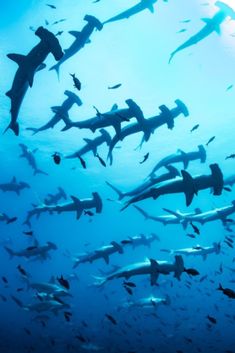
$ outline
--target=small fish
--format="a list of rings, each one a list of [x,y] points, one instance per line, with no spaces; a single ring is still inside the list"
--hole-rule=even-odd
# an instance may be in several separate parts
[[[106,164],[104,160],[100,157],[98,153],[96,153],[95,157],[97,157],[101,164],[102,165],[105,167],[106,167]]]
[[[188,23],[192,21],[189,19],[185,19],[187,20],[181,20],[180,23]]]
[[[89,211],[85,210],[84,211],[84,215],[93,216],[94,216],[94,213],[88,210]]]
[[[16,221],[17,221],[18,218],[16,217],[12,217],[14,218],[11,218],[7,220],[7,224],[10,224]]]
[[[33,236],[33,231],[25,231],[22,233],[28,236]]]
[[[52,9],[56,9],[56,6],[50,4],[46,4],[46,6],[50,7]]]
[[[25,288],[17,288],[17,292],[22,292],[24,289]]]
[[[197,124],[194,126],[193,127],[190,131],[191,133],[199,128],[200,124]]]
[[[228,192],[232,192],[232,189],[229,187],[223,187],[224,190]]]
[[[224,243],[225,243],[231,248],[233,248],[233,246],[230,242],[225,240]]]
[[[85,343],[86,341],[86,339],[81,335],[76,335],[75,338],[76,338],[82,342]]]
[[[2,276],[2,279],[5,284],[8,284],[8,281],[6,277],[4,276]]]
[[[235,291],[231,290],[233,289],[227,288],[223,288],[221,284],[219,284],[219,286],[217,290],[222,291],[224,294],[225,295],[232,299],[235,299]]]
[[[121,242],[123,245],[130,244],[133,242],[130,240],[122,240]]]
[[[59,278],[57,277],[58,282],[64,287],[64,288],[69,289],[70,287],[68,280],[66,280],[61,274],[61,277]]]
[[[56,35],[57,36],[58,36],[62,35],[64,31],[58,31]]]
[[[196,276],[200,274],[197,270],[190,268],[188,269],[184,269],[184,273],[185,272],[190,275],[192,276]]]
[[[78,155],[78,159],[79,159],[81,164],[84,169],[86,169],[86,163],[84,159]]]
[[[192,227],[195,233],[199,235],[200,233],[200,231],[198,227],[196,226],[191,222],[190,223],[190,224]]]
[[[177,34],[186,32],[188,30],[184,28],[176,32]]]
[[[133,293],[132,289],[127,286],[123,285],[125,286],[123,286],[129,295],[133,295]]]
[[[171,253],[171,250],[167,249],[160,249],[161,252],[170,253]]]
[[[18,265],[17,268],[19,271],[23,276],[27,276],[27,272],[23,269],[21,265]]]
[[[229,85],[226,89],[226,91],[228,91],[232,89],[234,85],[233,84]]]
[[[211,323],[216,324],[217,322],[217,320],[213,317],[209,315],[207,315],[207,318]]]
[[[67,322],[71,322],[70,321],[72,314],[73,313],[68,312],[64,312],[64,316]]]
[[[111,90],[116,89],[122,86],[122,84],[120,83],[118,84],[117,84],[113,86],[109,86],[108,89]]]
[[[149,159],[149,154],[148,152],[145,156],[144,154],[143,160],[140,162],[138,163],[143,164],[146,160],[147,162],[148,157]]]
[[[48,20],[45,20],[45,25],[48,26],[49,24]]]
[[[190,233],[185,234],[189,237],[194,239],[195,237],[195,235]]]
[[[124,281],[123,284],[125,286],[132,287],[130,288],[135,288],[136,286],[136,284],[132,282],[128,282]]]
[[[105,315],[110,322],[115,325],[117,325],[117,322],[114,318],[114,317],[108,314],[105,314]]]
[[[79,79],[77,78],[75,74],[70,74],[73,79],[74,87],[80,91],[81,89],[81,83]]]
[[[93,3],[97,3],[101,1],[100,0],[97,0],[93,1]]]
[[[211,142],[215,140],[215,136],[214,136],[210,138],[206,144],[207,147]]]
[[[61,157],[59,153],[55,152],[52,156],[55,163],[55,164],[59,165],[61,162]]]
[[[235,154],[230,154],[232,155],[228,155],[225,159],[226,160],[230,159],[234,159],[235,158]]]

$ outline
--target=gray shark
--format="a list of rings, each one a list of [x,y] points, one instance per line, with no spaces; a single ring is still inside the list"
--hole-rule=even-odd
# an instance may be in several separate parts
[[[33,304],[24,305],[19,299],[12,295],[11,297],[19,307],[20,307],[26,311],[31,311],[29,312],[35,311],[39,313],[47,311],[52,312],[57,315],[58,313],[58,311],[63,310],[70,308],[70,305],[62,302],[55,299],[43,300],[39,302],[31,303]]]
[[[0,184],[0,190],[2,190],[4,192],[14,192],[19,196],[21,191],[25,189],[29,189],[30,187],[30,185],[25,182],[17,182],[16,177],[12,177],[14,178],[8,183],[4,183]]]
[[[166,305],[170,305],[171,303],[170,297],[167,295],[165,298],[150,296],[146,298],[142,298],[137,300],[132,301],[132,300],[126,302],[122,304],[121,308],[126,309],[134,308],[149,309],[156,309],[159,305],[163,304]]]
[[[111,126],[114,128],[117,135],[120,135],[121,131],[121,123],[123,122],[130,121],[131,118],[135,118],[139,121],[142,122],[144,118],[143,113],[138,105],[131,99],[127,99],[126,102],[129,108],[118,109],[117,105],[115,104],[110,111],[105,113],[101,113],[97,111],[97,116],[83,121],[70,123],[70,127],[76,127],[80,129],[90,129],[93,133],[98,129],[107,127]]]
[[[14,131],[15,135],[19,136],[19,125],[17,121],[18,116],[21,105],[24,97],[27,91],[28,87],[32,87],[35,73],[46,66],[42,63],[45,60],[49,53],[52,53],[54,57],[57,61],[61,59],[63,55],[63,52],[60,46],[58,39],[50,32],[43,27],[39,27],[34,34],[40,38],[40,43],[35,46],[27,55],[15,54],[8,54],[7,57],[16,62],[19,66],[14,78],[13,82],[12,87],[6,94],[11,100],[11,121],[9,125],[5,131],[9,129]]]
[[[101,22],[96,18],[93,16],[87,15],[83,18],[87,23],[80,32],[78,31],[69,31],[69,35],[70,34],[75,37],[74,41],[68,49],[64,50],[65,53],[61,60],[55,65],[50,68],[50,70],[55,70],[59,76],[59,71],[60,67],[63,63],[69,59],[82,49],[86,44],[90,42],[90,37],[94,30],[96,29],[100,31],[102,30],[103,26]]]
[[[128,279],[134,276],[145,275],[150,275],[150,281],[152,286],[155,285],[160,274],[167,275],[173,272],[175,277],[180,280],[181,275],[184,271],[184,264],[182,256],[175,255],[175,263],[170,263],[166,261],[157,261],[153,259],[150,259],[147,261],[139,263],[135,263],[131,265],[121,268],[111,275],[104,278],[98,278],[97,286],[101,286],[112,280],[122,278]]]
[[[80,98],[74,93],[68,90],[65,90],[64,94],[67,96],[66,100],[63,102],[61,106],[55,106],[51,107],[51,111],[55,114],[54,115],[51,120],[47,123],[39,128],[27,128],[26,130],[34,131],[33,132],[34,134],[52,128],[62,120],[65,124],[65,127],[61,130],[63,131],[68,130],[71,126],[72,122],[69,117],[69,111],[73,106],[75,103],[78,107],[82,105],[82,102]]]
[[[175,168],[172,166],[165,166],[168,171],[168,172],[159,176],[152,177],[135,188],[130,191],[126,192],[123,192],[116,187],[114,186],[110,183],[106,181],[106,184],[110,187],[118,194],[119,198],[119,200],[121,200],[125,197],[129,197],[134,196],[140,194],[147,189],[148,189],[154,185],[170,179],[173,179],[180,175],[179,171]]]
[[[139,3],[134,6],[115,16],[107,20],[102,24],[104,24],[112,22],[115,22],[120,20],[127,19],[143,11],[148,9],[151,13],[154,13],[154,7],[153,5],[158,1],[156,0],[141,0]],[[165,0],[163,1],[168,1],[166,0]]]
[[[37,243],[36,242],[34,246],[31,246],[25,249],[18,251],[13,250],[8,247],[4,247],[6,251],[7,251],[11,258],[15,256],[20,257],[24,257],[28,259],[32,257],[38,257],[43,260],[46,260],[48,257],[48,253],[52,250],[56,250],[57,248],[57,246],[53,243],[48,241],[46,245],[41,246]]]
[[[149,175],[150,176],[154,175],[158,169],[162,168],[160,167],[165,167],[173,164],[182,162],[183,164],[183,168],[187,170],[190,161],[198,160],[198,159],[202,162],[200,163],[205,163],[206,159],[206,151],[203,145],[199,145],[198,147],[198,151],[189,152],[187,153],[179,149],[176,153],[168,156],[164,158],[159,162],[157,164],[153,169]]]
[[[134,249],[139,246],[146,246],[150,248],[152,243],[159,239],[157,235],[153,233],[149,236],[145,236],[144,234],[137,235],[139,236],[128,237],[128,238],[123,240],[122,243],[127,245],[131,245],[133,248]]]
[[[57,298],[69,296],[71,297],[71,295],[68,290],[54,283],[40,282],[29,282],[28,284],[28,288],[35,290],[36,290],[36,292],[40,294],[44,294],[46,296],[53,296]]]
[[[32,168],[34,173],[34,177],[37,174],[49,175],[47,173],[39,169],[37,165],[36,159],[34,155],[38,149],[32,150],[34,151],[29,150],[27,146],[25,144],[21,143],[19,145],[22,151],[22,153],[20,156],[20,158],[25,158],[28,162],[28,163]]]
[[[128,201],[122,209],[123,210],[131,204],[145,199],[150,198],[156,199],[162,195],[180,193],[184,193],[186,200],[186,206],[190,205],[193,199],[194,195],[197,195],[200,190],[208,189],[209,188],[213,190],[213,195],[218,196],[222,194],[224,184],[223,183],[223,176],[222,172],[217,164],[211,164],[210,167],[211,171],[211,175],[201,175],[193,177],[187,172],[184,170],[181,171],[182,177],[172,181],[167,181],[162,183],[156,188],[152,188],[141,194],[134,197]]]
[[[97,148],[104,143],[105,143],[109,146],[111,142],[111,137],[108,132],[104,129],[100,129],[102,130],[99,130],[100,134],[101,135],[97,137],[92,140],[92,139],[85,138],[82,140],[84,140],[86,144],[76,152],[65,157],[67,159],[71,159],[80,157],[89,152],[92,152],[95,156],[97,153]]]
[[[47,205],[36,206],[30,211],[28,213],[25,222],[23,223],[31,227],[31,218],[35,216],[39,218],[41,214],[47,213],[51,214],[55,213],[59,214],[67,212],[75,212],[76,214],[76,219],[79,220],[84,210],[95,208],[96,212],[97,213],[101,213],[102,209],[102,201],[98,193],[94,192],[93,194],[92,192],[93,197],[89,199],[85,199],[81,200],[75,196],[71,196],[72,201],[62,204],[55,205],[51,205],[47,206]]]
[[[59,187],[58,186],[58,192],[56,194],[52,194],[50,193],[46,196],[48,197],[44,199],[44,204],[48,206],[53,205],[57,205],[60,200],[62,199],[67,200],[67,196],[63,188]]]
[[[214,242],[212,246],[207,247],[203,247],[199,245],[196,246],[192,248],[188,248],[176,250],[172,250],[172,252],[173,254],[191,256],[202,256],[205,261],[206,259],[209,254],[214,254],[212,253],[219,254],[221,251],[221,247],[220,243],[216,243]]]
[[[178,117],[181,113],[186,117],[188,117],[189,113],[187,108],[181,100],[178,99],[174,102],[176,103],[176,107],[170,110],[165,105],[161,105],[159,108],[161,112],[159,115],[152,117],[148,119],[144,119],[140,120],[136,123],[129,124],[120,131],[122,132],[118,135],[115,135],[112,140],[109,149],[108,157],[111,165],[113,160],[112,152],[116,144],[120,141],[124,140],[126,137],[142,131],[144,134],[140,147],[144,141],[149,141],[150,135],[154,133],[156,129],[166,124],[169,129],[174,129],[174,119]]]
[[[175,51],[172,52],[170,56],[169,62],[169,64],[175,55],[175,54],[198,43],[210,35],[214,32],[215,32],[220,35],[220,28],[221,24],[225,21],[227,17],[229,17],[234,20],[235,20],[235,13],[233,9],[226,4],[220,1],[216,1],[215,4],[219,9],[219,11],[211,18],[203,18],[202,20],[205,24],[205,26],[197,33],[190,38],[184,43],[178,47]]]
[[[97,260],[102,259],[107,263],[105,264],[109,264],[109,257],[115,253],[123,254],[123,246],[114,241],[109,245],[105,246],[104,246],[90,253],[86,254],[85,254],[76,258],[75,261],[73,268],[75,268],[81,264],[87,262],[92,263]]]
[[[9,224],[14,222],[18,219],[15,217],[10,217],[6,214],[4,213],[0,213],[0,222],[6,222],[6,224]]]

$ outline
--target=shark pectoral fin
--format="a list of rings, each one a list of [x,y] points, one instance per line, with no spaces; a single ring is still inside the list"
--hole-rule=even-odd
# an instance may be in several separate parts
[[[148,8],[151,13],[154,13],[154,9],[153,5],[149,5]]]
[[[8,54],[7,57],[17,63],[19,66],[23,64],[26,56],[25,55],[17,54]]]
[[[158,266],[159,268],[159,266],[156,260],[152,259],[149,259],[150,263],[150,278],[151,286],[156,285],[157,280],[159,276]]]
[[[121,132],[121,123],[117,123],[117,122],[113,124],[113,126],[115,130],[117,136],[120,136]]]
[[[76,31],[69,31],[68,33],[75,37],[77,39],[80,37],[81,33],[82,32]]]
[[[77,197],[73,196],[71,196],[71,198],[76,208],[76,217],[77,221],[81,216],[83,211],[82,203]]]
[[[184,192],[186,199],[186,204],[188,207],[191,203],[195,194],[197,194],[197,192],[194,184],[194,180],[191,175],[187,172],[183,170],[181,172],[183,178],[184,188]]]
[[[151,286],[152,286],[156,285],[158,277],[159,277],[159,273],[151,273],[150,278]]]
[[[184,169],[188,169],[187,168],[189,164],[189,161],[187,157],[187,153],[183,152],[185,151],[180,150],[179,151],[182,156],[183,160],[182,160],[184,167]]]
[[[34,75],[34,71],[29,71],[27,74],[27,79],[30,87],[34,86],[33,85]]]
[[[112,240],[111,245],[113,245],[113,246],[117,251],[118,253],[123,254],[124,251],[123,250],[122,246],[117,243],[118,242],[113,241]]]
[[[105,260],[106,264],[109,264],[109,256],[107,254],[103,254],[104,262]]]

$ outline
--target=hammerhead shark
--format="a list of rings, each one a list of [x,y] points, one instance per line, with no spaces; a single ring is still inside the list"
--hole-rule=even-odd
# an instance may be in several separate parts
[[[122,132],[118,135],[115,135],[112,140],[109,148],[108,159],[110,160],[110,164],[112,164],[113,160],[112,152],[116,144],[120,141],[124,140],[126,137],[142,131],[144,134],[140,147],[144,141],[149,141],[150,135],[154,133],[154,131],[165,124],[166,124],[169,129],[174,129],[174,119],[181,114],[188,118],[189,113],[187,108],[181,100],[175,99],[176,107],[170,110],[165,105],[161,105],[159,108],[161,112],[158,116],[155,116],[148,119],[144,119],[140,120],[136,123],[129,124],[120,131]]]
[[[199,245],[196,246],[192,248],[188,248],[176,250],[172,250],[172,252],[173,254],[191,256],[202,256],[204,261],[208,257],[206,256],[213,253],[218,254],[221,252],[221,247],[220,243],[216,243],[214,242],[212,246],[208,247],[203,247]]]
[[[100,129],[99,132],[100,132],[100,136],[97,137],[92,140],[92,139],[85,138],[82,140],[84,140],[86,144],[84,146],[74,153],[71,154],[65,157],[67,159],[71,159],[80,157],[85,154],[86,154],[91,151],[95,156],[97,153],[97,148],[104,143],[105,143],[109,146],[111,142],[111,137],[108,132],[104,129]]]
[[[48,206],[52,205],[56,205],[62,199],[66,200],[67,198],[67,196],[65,192],[62,187],[58,187],[58,192],[55,194],[51,194],[50,192],[44,200],[44,204]]]
[[[7,214],[3,213],[0,213],[0,222],[6,222],[6,224],[10,224],[16,221],[18,219],[15,217],[10,218]]]
[[[106,277],[102,278],[97,278],[98,282],[94,285],[101,286],[112,280],[121,278],[125,278],[127,280],[134,276],[145,275],[149,275],[150,277],[151,286],[156,285],[159,274],[167,275],[173,272],[175,277],[180,280],[181,275],[184,271],[184,262],[182,256],[175,255],[175,263],[170,263],[166,261],[157,261],[153,259],[150,259],[144,262],[136,263],[121,268],[112,274]]]
[[[46,245],[40,246],[38,242],[36,240],[36,242],[34,245],[22,250],[18,251],[13,250],[8,247],[5,246],[5,250],[7,251],[11,258],[15,256],[20,257],[24,257],[28,259],[32,257],[39,257],[42,259],[46,260],[48,256],[48,252],[52,251],[50,250],[55,250],[58,248],[57,247],[54,243],[50,242],[47,242]]]
[[[104,259],[105,263],[109,265],[109,257],[115,253],[123,254],[124,250],[123,251],[123,246],[114,241],[110,244],[102,247],[90,253],[89,253],[79,256],[75,259],[75,263],[73,267],[74,268],[75,268],[81,264],[87,262],[92,263],[97,260],[102,259]]]
[[[4,183],[0,184],[0,190],[2,190],[4,192],[14,192],[19,196],[21,191],[24,189],[29,189],[30,187],[30,185],[25,182],[17,182],[16,177],[13,177],[10,183]]]
[[[172,166],[165,166],[168,171],[168,172],[159,176],[152,177],[150,178],[146,181],[141,184],[137,187],[128,192],[123,192],[121,191],[110,183],[106,181],[106,184],[110,187],[118,194],[119,198],[119,200],[121,200],[125,197],[131,197],[140,194],[147,189],[148,189],[154,185],[170,179],[173,179],[180,175],[179,171],[175,168]]]
[[[220,1],[216,1],[215,4],[219,9],[215,15],[211,18],[203,18],[202,20],[205,24],[205,26],[197,33],[190,38],[184,43],[178,47],[175,51],[172,52],[170,56],[169,63],[171,62],[176,53],[177,53],[198,43],[203,40],[214,32],[215,32],[220,35],[220,28],[221,24],[225,21],[227,17],[229,17],[234,20],[235,20],[235,13],[233,9],[226,4]]]
[[[110,111],[105,113],[100,113],[98,110],[96,117],[82,121],[78,122],[74,122],[70,124],[70,127],[76,127],[80,129],[89,129],[93,132],[100,128],[103,128],[111,126],[114,128],[117,135],[120,135],[121,131],[121,123],[123,122],[130,121],[130,119],[135,117],[138,121],[142,122],[144,118],[143,114],[139,106],[131,99],[127,99],[126,102],[128,108],[118,109],[118,107],[115,103]]]
[[[78,31],[69,31],[69,35],[70,33],[75,39],[74,41],[68,49],[64,50],[65,53],[63,57],[58,63],[50,68],[50,70],[55,70],[59,77],[59,71],[60,67],[63,63],[69,59],[82,49],[86,44],[90,42],[90,37],[94,30],[96,29],[100,31],[102,30],[103,26],[101,22],[96,18],[93,16],[87,15],[83,18],[87,23],[80,32]]]
[[[136,308],[147,309],[151,309],[155,308],[156,309],[159,305],[163,304],[166,305],[170,305],[171,303],[170,297],[167,295],[165,298],[157,297],[150,295],[152,296],[150,296],[146,298],[142,298],[137,300],[127,301],[126,302],[122,304],[120,308],[125,309]]]
[[[42,63],[51,52],[57,61],[61,59],[63,55],[63,52],[59,43],[58,39],[53,34],[43,27],[39,27],[35,32],[35,35],[39,37],[40,41],[27,55],[15,54],[7,54],[8,58],[16,62],[19,66],[14,78],[13,82],[12,87],[6,94],[11,100],[11,121],[9,125],[5,131],[9,129],[14,131],[15,135],[19,136],[19,125],[17,121],[18,116],[21,105],[24,97],[27,91],[28,87],[32,87],[35,73],[46,66]]]
[[[55,114],[54,115],[51,120],[50,120],[44,125],[39,128],[27,128],[27,130],[33,131],[33,134],[52,128],[62,120],[64,121],[65,127],[61,130],[63,131],[68,130],[71,126],[72,122],[69,117],[69,111],[73,106],[75,103],[78,107],[82,105],[82,102],[80,98],[74,93],[66,89],[64,93],[66,97],[67,96],[66,100],[63,102],[61,106],[55,106],[51,107],[51,111]]]
[[[104,24],[130,18],[131,17],[147,9],[152,13],[154,13],[154,7],[153,5],[158,1],[156,0],[141,0],[139,3],[123,12],[107,20],[102,24]],[[165,2],[168,0],[164,0]]]
[[[178,218],[179,222],[186,226],[191,222],[196,222],[202,224],[202,225],[206,223],[214,221],[219,220],[221,221],[223,225],[227,225],[227,219],[231,214],[235,213],[235,200],[233,200],[231,205],[225,206],[226,207],[216,208],[215,209],[205,212],[200,212],[196,214],[190,214],[192,215],[182,213],[179,211],[174,211],[167,209],[163,209]]]
[[[39,218],[41,214],[46,213],[52,214],[55,213],[59,214],[67,212],[76,212],[76,219],[79,220],[84,210],[95,208],[96,212],[97,213],[101,213],[102,209],[102,201],[98,193],[94,192],[93,194],[92,192],[93,197],[89,199],[85,199],[81,200],[75,196],[71,196],[71,202],[68,202],[63,204],[53,205],[48,205],[50,206],[45,205],[35,206],[32,210],[28,212],[27,217],[24,223],[30,227],[31,227],[31,222],[30,222],[32,217],[35,216]]]
[[[200,163],[205,163],[206,159],[206,151],[203,145],[199,145],[198,147],[198,151],[194,151],[190,152],[187,153],[179,149],[176,154],[172,154],[164,158],[158,162],[149,175],[150,176],[154,175],[158,169],[162,168],[160,167],[165,167],[173,164],[182,162],[183,164],[184,169],[187,169],[190,161],[198,160],[198,159],[202,162]]]
[[[37,151],[39,149],[34,149],[33,151],[29,150],[27,146],[25,144],[21,143],[19,145],[22,151],[22,153],[20,156],[20,158],[25,158],[28,162],[28,163],[32,168],[34,173],[34,177],[37,174],[49,175],[47,173],[39,169],[37,165],[36,159],[34,155]]]
[[[131,236],[121,242],[124,245],[130,245],[134,249],[139,246],[146,246],[150,248],[152,243],[159,239],[157,235],[153,233],[151,235],[147,236],[146,236],[143,234],[141,234],[137,236]]]
[[[176,180],[163,182],[156,188],[152,188],[141,194],[134,197],[128,201],[122,209],[123,210],[131,204],[145,199],[150,198],[156,199],[162,195],[180,193],[184,193],[186,200],[186,205],[189,206],[193,199],[194,195],[197,195],[200,190],[208,189],[209,188],[213,190],[213,195],[217,196],[222,194],[224,184],[223,179],[223,175],[221,170],[217,164],[211,164],[210,167],[211,171],[211,175],[201,175],[193,177],[187,172],[184,170],[181,171],[182,177],[176,178]]]

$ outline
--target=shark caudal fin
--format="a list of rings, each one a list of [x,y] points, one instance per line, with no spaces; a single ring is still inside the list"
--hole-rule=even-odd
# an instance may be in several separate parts
[[[56,64],[49,69],[49,71],[55,70],[59,81],[60,75],[60,63],[58,63]]]
[[[194,180],[190,174],[184,170],[181,171],[181,172],[183,180],[184,186],[184,192],[186,199],[186,204],[188,207],[191,203],[193,199],[194,195],[197,195],[197,191],[194,182]]]
[[[200,153],[200,159],[201,163],[205,163],[207,156],[206,151],[203,145],[198,145],[199,155]]]
[[[100,196],[97,192],[93,192],[92,194],[93,196],[94,206],[96,209],[96,213],[101,213],[102,211],[102,206],[103,208],[102,201],[102,200]]]
[[[39,169],[35,169],[34,172],[34,176],[38,174],[40,174],[48,176],[48,173],[45,172]]]
[[[146,220],[150,219],[150,215],[141,208],[139,206],[133,205],[134,208],[141,214],[145,217],[145,221]]]
[[[215,163],[210,165],[211,173],[212,183],[213,191],[213,195],[221,195],[221,194],[223,190],[224,183],[223,176],[222,172],[219,166]]]
[[[110,183],[106,181],[105,183],[113,190],[117,193],[119,198],[117,199],[121,200],[125,197],[124,193],[119,189],[114,186]]]
[[[184,271],[184,263],[183,259],[181,255],[176,255],[175,258],[175,268],[174,275],[179,281],[181,276],[181,275]]]
[[[63,188],[62,187],[58,187],[59,192],[62,198],[66,200],[67,198],[67,196]]]
[[[8,247],[4,246],[5,249],[8,253],[11,259],[12,258],[13,258],[15,254],[13,250]]]
[[[4,135],[8,129],[11,129],[17,137],[18,135],[19,137],[19,126],[18,122],[11,122],[4,131]]]

